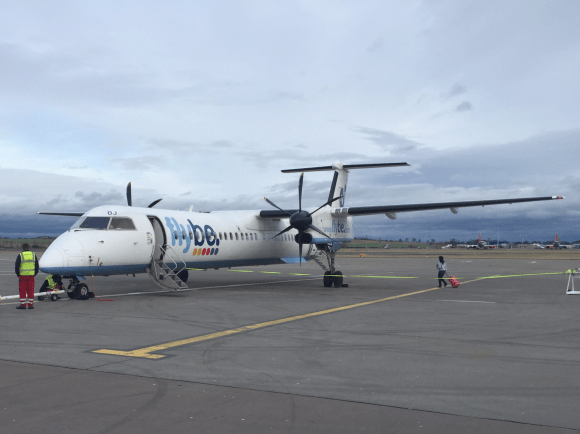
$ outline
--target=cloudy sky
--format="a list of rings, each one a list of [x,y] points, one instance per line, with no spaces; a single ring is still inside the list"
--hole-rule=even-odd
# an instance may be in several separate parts
[[[580,4],[577,0],[529,1],[278,1],[104,1],[90,2],[0,1],[0,236],[59,234],[75,219],[34,215],[38,211],[83,211],[107,203],[125,204],[125,185],[132,180],[134,205],[146,205],[161,197],[166,208],[199,210],[268,209],[264,195],[281,206],[296,207],[298,175],[280,173],[281,169],[342,163],[410,162],[411,167],[351,172],[346,206],[377,205],[555,195],[566,195],[566,201],[460,210],[458,215],[442,211],[403,214],[394,222],[381,215],[355,219],[355,234],[395,238],[471,239],[478,236],[515,240],[550,240],[557,231],[563,240],[580,240],[580,80]],[[306,206],[318,206],[327,198],[331,173],[306,173],[304,194]]]

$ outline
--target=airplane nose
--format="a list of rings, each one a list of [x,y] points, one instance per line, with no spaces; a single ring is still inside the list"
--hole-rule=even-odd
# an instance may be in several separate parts
[[[50,274],[50,270],[57,268],[61,268],[65,266],[65,263],[63,255],[58,248],[54,247],[49,247],[41,257],[39,261],[39,265],[40,271],[45,272]]]

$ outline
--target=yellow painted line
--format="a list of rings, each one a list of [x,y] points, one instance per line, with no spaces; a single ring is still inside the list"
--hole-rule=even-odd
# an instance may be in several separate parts
[[[384,276],[364,275],[354,275],[352,276],[344,276],[346,277],[365,278],[372,278],[401,279],[416,279],[419,277],[399,276]]]
[[[312,317],[329,314],[378,303],[428,292],[440,289],[439,286],[427,289],[365,302],[319,311],[256,324],[241,327],[194,337],[129,351],[124,351],[104,349],[92,351],[93,353],[152,359],[160,359],[167,356],[152,353],[191,344],[250,331]]]
[[[289,273],[290,275],[299,276],[310,276],[311,274],[295,273]]]
[[[517,277],[528,276],[550,275],[562,274],[566,274],[563,272],[550,272],[546,273],[536,273],[524,274],[504,275],[499,275],[483,277],[478,278],[478,280],[486,279],[503,278]]]
[[[229,270],[227,271],[234,272],[250,273],[251,273],[255,272],[251,270]]]
[[[265,271],[261,271],[261,273],[268,274],[282,274],[279,272]]]

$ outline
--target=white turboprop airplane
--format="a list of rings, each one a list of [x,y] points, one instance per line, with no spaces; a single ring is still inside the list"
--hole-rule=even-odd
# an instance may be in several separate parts
[[[456,215],[457,208],[562,199],[558,196],[421,204],[351,207],[344,207],[349,170],[385,167],[410,166],[406,163],[344,165],[337,163],[330,166],[285,170],[281,172],[288,173],[322,171],[335,171],[327,202],[317,209],[303,210],[301,206],[303,173],[300,177],[298,187],[298,209],[284,210],[265,198],[276,210],[222,211],[207,213],[153,209],[160,199],[145,207],[132,207],[131,182],[127,187],[128,206],[110,205],[96,207],[87,212],[65,213],[39,212],[39,214],[72,216],[80,217],[70,228],[53,242],[40,259],[40,271],[71,279],[66,293],[72,298],[87,299],[92,295],[86,284],[80,282],[79,278],[90,275],[99,276],[146,273],[159,285],[165,288],[185,289],[189,269],[202,269],[290,263],[300,263],[305,260],[315,260],[325,271],[323,278],[324,286],[342,287],[343,275],[335,266],[335,255],[342,245],[354,239],[352,216],[383,214],[394,220],[400,212],[449,209]]]

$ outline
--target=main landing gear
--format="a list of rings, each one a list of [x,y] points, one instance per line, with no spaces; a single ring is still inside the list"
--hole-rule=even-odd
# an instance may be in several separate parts
[[[84,283],[80,283],[76,276],[71,276],[69,281],[69,285],[66,290],[67,294],[70,299],[83,300],[87,300],[90,298],[94,297],[94,293],[90,292],[88,286]]]
[[[316,245],[317,250],[312,256],[318,265],[325,270],[323,278],[323,283],[325,287],[333,287],[338,288],[348,285],[343,284],[344,276],[342,272],[338,270],[335,261],[336,250],[332,250],[330,245],[326,244],[322,245]],[[327,267],[322,260],[322,256],[325,256],[329,265]]]

